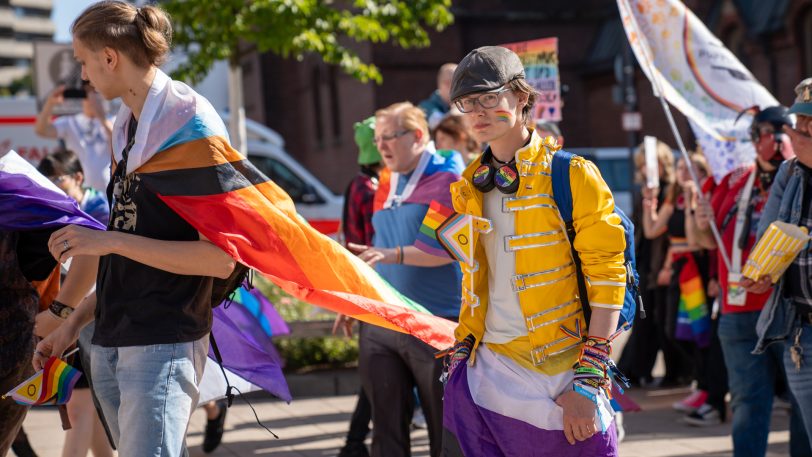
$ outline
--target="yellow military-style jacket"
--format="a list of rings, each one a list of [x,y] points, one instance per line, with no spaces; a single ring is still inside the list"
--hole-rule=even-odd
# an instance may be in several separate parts
[[[502,234],[504,250],[515,252],[515,275],[509,278],[517,294],[527,329],[527,335],[504,345],[499,351],[548,374],[554,374],[570,368],[577,358],[582,340],[567,333],[577,334],[576,319],[580,325],[583,336],[587,335],[581,303],[578,296],[577,279],[567,234],[552,195],[551,167],[553,154],[560,148],[552,137],[543,139],[533,131],[530,142],[515,153],[516,163],[520,178],[520,186],[516,194],[503,196],[502,211],[513,214],[516,233]],[[577,156],[571,163],[570,177],[573,203],[573,224],[577,234],[574,245],[579,255],[586,280],[590,307],[595,308],[621,309],[624,301],[626,274],[624,259],[625,238],[620,219],[614,212],[614,202],[611,192],[594,164]],[[456,339],[461,340],[469,334],[475,336],[477,346],[485,333],[485,318],[488,307],[488,265],[483,244],[474,244],[474,268],[462,263],[462,302],[459,324],[455,332]],[[463,178],[451,186],[453,206],[456,212],[483,218],[483,194],[473,186],[471,181],[474,170],[480,165],[481,158],[472,162],[463,173]]]

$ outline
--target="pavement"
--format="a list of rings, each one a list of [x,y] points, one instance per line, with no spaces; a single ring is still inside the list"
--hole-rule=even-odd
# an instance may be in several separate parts
[[[251,401],[260,420],[280,438],[275,439],[257,424],[253,411],[238,398],[228,413],[225,433],[222,445],[211,454],[204,454],[201,449],[206,414],[201,410],[194,412],[189,428],[188,441],[191,456],[267,456],[290,457],[334,457],[342,445],[350,416],[355,404],[355,395],[336,395],[296,399],[290,405],[263,395],[252,394]],[[680,415],[671,410],[671,404],[687,394],[688,388],[675,389],[632,389],[629,394],[642,406],[643,411],[624,415],[626,437],[620,446],[620,455],[624,457],[684,457],[701,455],[718,457],[731,455],[730,422],[713,427],[697,428],[680,423]],[[28,414],[24,426],[39,457],[59,457],[64,439],[57,411],[51,408],[35,408]],[[789,456],[788,414],[785,409],[775,408],[772,419],[772,430],[769,436],[768,457]],[[413,430],[412,435],[412,449],[414,457],[429,457],[428,440],[425,430]]]

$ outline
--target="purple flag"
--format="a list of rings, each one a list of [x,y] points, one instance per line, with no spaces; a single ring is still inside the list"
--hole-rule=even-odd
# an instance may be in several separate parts
[[[256,288],[249,291],[242,287],[235,292],[233,303],[227,306],[219,306],[213,310],[214,320],[212,330],[217,342],[225,368],[253,384],[284,400],[289,402],[292,398],[282,371],[283,362],[271,340],[271,336],[290,333],[287,325],[270,302]],[[210,347],[209,357],[214,359],[213,351]]]
[[[74,224],[98,230],[105,230],[103,225],[79,209],[78,204],[64,193],[15,152],[10,151],[0,158],[0,230],[13,231],[35,230],[49,228],[57,228],[65,225]]]

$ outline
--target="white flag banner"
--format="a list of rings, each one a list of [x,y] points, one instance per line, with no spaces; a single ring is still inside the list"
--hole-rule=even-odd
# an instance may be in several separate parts
[[[755,105],[764,108],[778,104],[777,100],[761,85],[749,71],[705,26],[680,0],[617,0],[622,21],[631,46],[643,71],[652,83],[656,94],[659,90],[667,101],[687,117],[694,133],[708,160],[717,181],[736,167],[751,163],[755,158],[755,151],[748,134],[748,128],[753,116],[745,115],[736,123],[736,118],[741,111]]]

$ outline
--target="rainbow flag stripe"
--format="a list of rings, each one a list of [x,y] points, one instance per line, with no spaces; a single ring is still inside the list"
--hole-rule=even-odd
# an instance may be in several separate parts
[[[449,257],[449,253],[444,249],[442,244],[438,241],[436,230],[450,217],[454,214],[453,209],[443,206],[439,201],[433,200],[430,205],[427,213],[418,232],[417,238],[414,244],[417,248],[432,255],[444,257]]]
[[[38,372],[3,396],[3,398],[8,396],[15,400],[18,404],[30,406],[47,405],[45,404],[58,405],[66,404],[69,400],[75,385],[82,373],[77,370],[62,360],[52,356],[46,363],[42,370]]]
[[[170,80],[165,98],[155,106],[153,119],[141,119],[135,139],[146,137],[137,150],[133,148],[128,164],[140,178],[140,182],[212,242],[239,262],[260,272],[288,293],[312,304],[382,327],[411,334],[438,349],[453,345],[455,323],[430,314],[424,307],[408,299],[394,289],[368,265],[336,242],[316,230],[297,214],[293,201],[283,190],[258,170],[240,153],[230,146],[225,125],[209,103],[178,82]],[[114,134],[114,146],[122,143],[124,126],[120,125]],[[428,177],[439,186],[441,173],[427,173]],[[239,345],[241,341],[224,341],[220,346]],[[150,130],[143,135],[141,125]],[[448,195],[448,179],[444,183]]]

